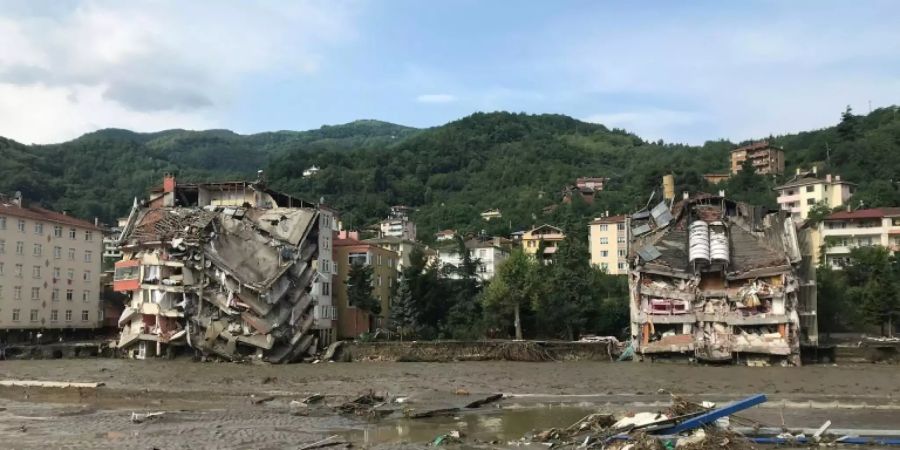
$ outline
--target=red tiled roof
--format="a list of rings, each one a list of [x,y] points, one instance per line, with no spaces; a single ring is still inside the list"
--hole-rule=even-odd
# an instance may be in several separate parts
[[[96,226],[91,222],[35,206],[28,206],[20,207],[13,203],[9,202],[2,202],[0,205],[0,215],[3,215],[27,219],[38,220],[67,225],[94,230],[103,230]]]
[[[865,209],[853,211],[842,211],[831,214],[824,220],[837,220],[860,219],[882,218],[886,216],[891,216],[900,215],[900,208],[873,208],[871,209]]]
[[[593,224],[599,224],[620,223],[625,222],[628,216],[624,215],[616,215],[613,216],[597,218],[590,223]]]

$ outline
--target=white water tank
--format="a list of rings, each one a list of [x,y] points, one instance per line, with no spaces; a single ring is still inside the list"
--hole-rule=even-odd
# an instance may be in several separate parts
[[[712,262],[730,262],[730,253],[726,227],[723,222],[718,221],[710,224],[709,229],[710,257]]]
[[[702,261],[710,261],[709,225],[700,219],[691,223],[689,227],[689,262]]]

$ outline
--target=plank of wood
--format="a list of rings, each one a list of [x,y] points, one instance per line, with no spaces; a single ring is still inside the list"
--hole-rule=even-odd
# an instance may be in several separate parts
[[[102,382],[69,382],[51,381],[29,380],[0,380],[0,386],[9,387],[33,387],[56,388],[96,388],[106,385]]]

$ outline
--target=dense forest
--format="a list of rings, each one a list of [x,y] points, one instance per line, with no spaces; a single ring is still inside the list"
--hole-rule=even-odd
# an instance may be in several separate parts
[[[579,176],[610,177],[607,189],[590,205],[575,205],[564,209],[582,219],[602,213],[626,213],[644,205],[664,174],[674,173],[678,190],[707,191],[723,189],[737,199],[774,206],[775,195],[771,188],[794,172],[794,168],[820,164],[821,170],[837,174],[860,185],[853,203],[872,207],[900,205],[897,183],[900,170],[900,119],[894,106],[863,115],[835,112],[835,127],[767,138],[786,150],[787,173],[778,179],[744,176],[715,187],[705,184],[702,173],[727,171],[729,151],[740,143],[713,141],[697,146],[645,141],[633,134],[560,115],[531,115],[502,112],[477,113],[442,126],[422,130],[370,120],[300,132],[288,131],[243,135],[224,130],[191,131],[179,130],[144,133],[113,129],[100,130],[57,145],[26,146],[0,137],[0,192],[22,191],[26,198],[84,217],[98,217],[108,222],[126,213],[134,197],[144,195],[148,187],[159,183],[163,173],[174,172],[181,180],[252,179],[263,168],[271,186],[311,200],[321,199],[343,211],[346,226],[360,228],[381,219],[393,203],[416,207],[414,215],[423,239],[438,229],[451,228],[474,232],[505,233],[540,223],[563,221],[561,209],[545,215],[544,208],[560,201],[561,189]],[[483,222],[477,214],[489,208],[500,208],[504,220]],[[301,172],[314,164],[322,169],[316,176],[303,178]]]

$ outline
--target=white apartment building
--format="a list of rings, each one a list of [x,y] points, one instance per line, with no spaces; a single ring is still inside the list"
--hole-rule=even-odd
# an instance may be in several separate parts
[[[414,241],[416,240],[416,225],[406,217],[391,217],[380,222],[379,227],[379,238],[390,237],[396,237],[407,240]]]
[[[591,264],[613,275],[623,275],[628,273],[628,264],[627,260],[629,240],[628,236],[629,220],[627,216],[622,215],[598,217],[589,224],[589,247],[591,258]]]
[[[93,223],[38,207],[25,205],[19,195],[12,199],[0,198],[0,330],[79,329],[98,328],[103,319],[100,304],[100,280],[103,249],[102,230]]]
[[[843,181],[839,175],[832,176],[830,173],[823,178],[819,178],[815,169],[810,172],[802,172],[798,169],[796,175],[783,185],[774,188],[778,193],[777,201],[782,209],[791,213],[792,217],[795,221],[808,218],[809,211],[814,206],[819,203],[833,209],[846,203],[855,191],[855,184]]]
[[[818,259],[820,252],[824,252],[824,263],[836,269],[840,269],[850,261],[850,250],[858,247],[879,245],[887,248],[894,252],[900,251],[900,208],[876,208],[853,211],[845,211],[833,213],[820,223],[818,232],[820,236],[819,245],[821,249],[814,254]]]
[[[477,275],[480,280],[484,281],[491,280],[495,275],[500,264],[509,257],[509,252],[499,246],[495,245],[493,241],[482,242],[476,239],[471,239],[465,243],[466,247],[471,253],[471,258],[478,261]],[[456,245],[444,245],[438,252],[438,258],[442,268],[449,266],[458,267],[462,262],[462,258]],[[457,278],[456,274],[449,274],[448,278]]]

